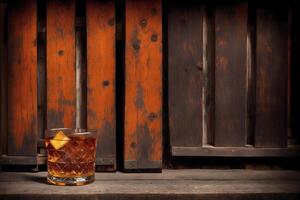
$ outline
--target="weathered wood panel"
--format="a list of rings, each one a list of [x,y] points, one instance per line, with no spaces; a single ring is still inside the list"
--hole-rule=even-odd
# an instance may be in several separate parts
[[[112,200],[119,199],[145,200],[147,199],[174,200],[187,199],[191,200],[208,199],[212,200],[227,199],[233,199],[237,200],[248,199],[271,200],[275,199],[288,200],[298,200],[300,193],[300,171],[276,170],[224,170],[182,169],[180,170],[164,170],[162,174],[136,173],[125,174],[123,173],[97,173],[95,177],[95,183],[82,187],[56,187],[41,183],[47,175],[46,172],[34,173],[11,173],[5,172],[0,174],[0,198],[4,200],[13,199],[21,199],[25,200],[38,199],[45,200],[49,199],[56,200],[62,199],[66,200],[81,199],[91,200],[100,199]]]
[[[287,144],[287,93],[288,51],[288,10],[287,5],[283,4],[272,5],[268,4],[268,6],[260,6],[257,8],[256,49],[256,105],[255,138],[255,147],[285,147]]]
[[[114,0],[102,1],[88,0],[86,5],[87,21],[87,122],[88,128],[99,129],[97,153],[97,165],[103,165],[102,158],[109,158],[115,160],[116,152],[116,134],[115,99],[115,21]]]
[[[295,138],[297,143],[300,144],[300,127],[298,119],[298,113],[300,113],[300,103],[299,105],[300,99],[300,86],[299,88],[300,82],[300,68],[297,66],[300,66],[299,51],[300,53],[300,41],[299,37],[300,33],[300,5],[295,2],[294,1],[291,5],[292,18],[291,21],[291,56],[291,72],[290,76],[291,80],[291,103],[291,120],[292,136]]]
[[[87,79],[86,70],[87,62],[86,55],[87,51],[86,46],[87,48],[86,31],[86,2],[87,1],[83,0],[76,1],[76,6],[75,39],[76,52],[75,55],[76,62],[75,66],[76,70],[76,128],[87,128],[87,122],[86,113],[87,109],[86,106],[87,96],[86,85]]]
[[[168,16],[168,75],[169,119],[170,141],[171,145],[180,146],[202,146],[203,121],[202,106],[203,102],[202,98],[203,68],[203,52],[202,48],[203,44],[203,7],[201,3],[197,2],[172,1],[169,5]]]
[[[75,81],[75,0],[67,0],[63,1],[57,0],[49,0],[47,6],[47,128],[62,127],[75,127],[75,118],[76,104],[75,100],[76,96]]]
[[[6,64],[7,58],[7,46],[6,48],[7,43],[5,40],[5,29],[6,31],[5,22],[6,12],[7,8],[6,4],[2,3],[0,3],[0,118],[1,116],[0,125],[0,155],[3,153],[7,153],[6,151],[7,131],[7,101],[6,89],[7,81],[7,70]],[[1,170],[1,165],[0,167],[0,172]]]
[[[42,0],[37,0],[37,11],[38,9],[37,15],[38,19],[37,20],[37,64],[37,75],[38,87],[37,91],[38,113],[38,131],[39,139],[43,139],[44,137],[44,132],[46,124],[45,122],[46,106],[45,104],[46,100],[46,93],[47,95],[46,88],[46,8],[47,2]]]
[[[233,4],[224,4],[217,5],[215,13],[215,138],[214,142],[215,146],[244,146],[246,142],[246,62],[246,52],[247,30],[247,21],[248,7],[246,3],[235,3]]]
[[[125,124],[124,151],[125,169],[152,168],[161,168],[162,150],[162,15],[161,0],[148,1],[146,0],[127,0],[125,8],[126,10],[125,23],[126,21],[125,40]]]
[[[266,148],[244,147],[217,147],[206,145],[208,146],[202,147],[179,147],[173,146],[171,150],[172,151],[172,155],[177,156],[190,156],[213,157],[241,157],[245,158],[250,157],[250,158],[257,157],[271,157],[275,158],[282,157],[280,158],[287,157],[291,157],[295,158],[299,157],[300,153],[300,148],[292,148],[294,147],[286,148]]]
[[[214,83],[215,77],[214,79],[215,59],[215,36],[214,9],[211,4],[206,4],[204,8],[203,23],[203,84],[203,90],[202,94],[203,102],[203,126],[202,141],[202,145],[213,144],[214,142],[214,106],[215,102],[214,97]]]
[[[8,53],[9,51],[8,60],[8,124],[8,155],[24,155],[28,156],[32,155],[36,155],[37,147],[37,41],[37,8],[36,1],[32,0],[27,1],[17,1],[9,2],[8,21]]]

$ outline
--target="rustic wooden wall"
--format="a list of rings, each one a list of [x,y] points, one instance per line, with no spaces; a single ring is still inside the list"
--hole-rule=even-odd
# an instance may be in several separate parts
[[[167,7],[168,79],[168,105],[169,115],[168,122],[172,156],[222,156],[231,157],[240,156],[244,157],[283,156],[293,156],[299,155],[299,151],[292,148],[284,149],[288,144],[288,64],[288,3],[275,4],[241,1],[235,1],[211,3],[168,1]]]
[[[1,125],[0,160],[1,164],[44,164],[46,159],[43,143],[44,129],[56,127],[86,128],[99,129],[97,155],[97,170],[115,171],[117,164],[123,165],[125,170],[161,169],[163,147],[168,156],[174,158],[187,157],[191,158],[204,157],[290,157],[299,156],[299,148],[291,146],[289,142],[300,135],[295,133],[297,110],[297,60],[299,24],[298,7],[292,5],[288,11],[288,3],[272,4],[247,1],[223,1],[203,2],[199,1],[125,0],[121,1],[107,0],[70,0],[26,1],[19,0],[0,4]],[[290,105],[292,132],[288,137],[288,95],[290,95]]]

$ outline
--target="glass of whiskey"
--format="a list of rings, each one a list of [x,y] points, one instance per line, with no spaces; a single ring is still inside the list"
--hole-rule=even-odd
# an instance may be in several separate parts
[[[84,185],[90,183],[94,181],[95,164],[97,131],[96,130],[74,129],[76,130],[65,128],[59,128],[53,129],[46,130],[45,137],[45,144],[47,152],[48,157],[47,164],[48,173],[47,177],[47,181],[52,184],[59,185]]]

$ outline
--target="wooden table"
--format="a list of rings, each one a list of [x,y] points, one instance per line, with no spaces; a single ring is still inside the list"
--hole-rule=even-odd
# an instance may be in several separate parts
[[[43,200],[49,199],[53,200],[58,199],[70,199],[74,200],[79,199],[123,199],[168,199],[172,200],[181,199],[207,199],[212,200],[216,199],[220,200],[255,199],[282,199],[300,199],[300,171],[277,171],[233,170],[206,170],[191,169],[187,170],[165,170],[161,173],[96,173],[96,181],[92,184],[84,186],[73,186],[67,187],[50,185],[46,183],[46,172],[33,173],[13,172],[4,172],[0,174],[0,200],[13,199],[36,199]]]

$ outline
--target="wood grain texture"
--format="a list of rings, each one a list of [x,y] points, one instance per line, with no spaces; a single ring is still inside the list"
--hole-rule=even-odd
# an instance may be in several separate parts
[[[97,153],[97,159],[98,161],[97,165],[101,165],[106,164],[100,161],[107,158],[111,158],[115,160],[116,152],[116,125],[115,102],[115,21],[114,0],[102,1],[88,0],[86,5],[87,21],[87,122],[88,128],[99,129]]]
[[[299,105],[300,99],[300,87],[299,88],[300,82],[300,68],[297,66],[300,66],[300,61],[298,53],[300,52],[300,38],[298,37],[300,33],[300,5],[295,2],[292,3],[291,6],[292,11],[291,30],[291,72],[290,76],[291,80],[291,121],[292,135],[296,140],[299,145],[300,143],[300,127],[298,119],[298,113],[300,113],[300,103]]]
[[[9,51],[8,60],[8,142],[8,155],[21,155],[25,156],[36,155],[37,151],[37,41],[37,8],[36,1],[32,0],[27,1],[15,1],[9,3],[8,20],[8,53]]]
[[[202,43],[203,27],[203,8],[199,2],[194,3],[190,2],[172,1],[169,6],[168,15],[168,70],[169,114],[169,119],[170,141],[171,145],[180,146],[202,146],[203,120],[202,107],[203,101],[202,97],[203,69],[203,65],[202,61],[203,57]]]
[[[203,84],[203,89],[202,93],[203,103],[203,128],[202,141],[202,145],[213,144],[214,142],[214,107],[215,103],[214,96],[214,85],[215,77],[214,79],[215,59],[215,25],[214,8],[211,4],[207,4],[204,6],[203,25]]]
[[[37,0],[37,11],[38,9],[37,16],[38,17],[37,22],[37,74],[38,88],[37,92],[38,98],[37,96],[38,106],[38,129],[39,139],[43,139],[44,137],[44,132],[46,124],[45,121],[46,121],[45,116],[46,118],[46,97],[47,93],[46,89],[46,8],[47,2],[46,2],[42,0]],[[43,145],[44,147],[44,142]]]
[[[49,0],[47,6],[47,128],[64,127],[75,128],[76,101],[75,103],[76,96],[75,81],[75,0],[66,0],[62,1],[58,0]]]
[[[126,8],[125,53],[125,123],[124,151],[125,169],[127,160],[129,162],[136,161],[135,168],[151,168],[152,164],[147,164],[153,162],[161,162],[162,156],[162,19],[161,0],[148,1],[146,0],[126,0]]]
[[[300,156],[300,148],[295,148],[291,147],[287,148],[266,148],[244,147],[215,147],[211,146],[197,147],[180,147],[172,146],[171,152],[172,151],[172,156],[188,156],[195,157],[193,156],[210,157],[228,157],[259,158],[268,157],[268,158],[272,157],[273,158],[287,158],[289,157],[296,158]]]
[[[215,13],[215,93],[215,133],[214,146],[244,146],[246,142],[246,71],[246,52],[247,30],[247,4],[243,3],[235,3],[233,4],[224,4],[217,5]]]
[[[7,107],[6,91],[7,82],[6,80],[7,76],[6,72],[7,68],[6,66],[7,56],[7,46],[6,48],[7,43],[5,40],[5,29],[6,31],[5,22],[6,19],[5,16],[7,8],[6,4],[2,3],[0,3],[0,114],[1,118],[0,123],[0,155],[3,153],[7,153],[6,151],[7,131],[7,114],[6,116],[7,110],[6,111]],[[1,170],[1,165],[0,167],[0,172]]]
[[[255,147],[286,147],[287,143],[287,93],[288,51],[288,11],[287,5],[277,4],[264,6],[259,6],[257,10],[256,47],[256,105],[255,138]]]
[[[90,200],[99,199],[112,200],[121,199],[144,200],[150,199],[171,200],[180,200],[184,199],[195,200],[203,199],[210,200],[228,200],[232,199],[237,200],[272,200],[276,199],[285,200],[298,200],[300,193],[299,180],[300,174],[298,171],[278,170],[203,170],[194,169],[190,170],[182,169],[180,170],[163,170],[163,174],[135,173],[96,173],[95,179],[95,183],[87,185],[83,187],[60,187],[50,186],[44,183],[46,172],[34,173],[9,173],[5,172],[0,174],[0,198],[4,200],[13,199],[37,199],[46,200],[50,199],[54,200],[59,199],[71,200],[76,199],[86,199]]]

